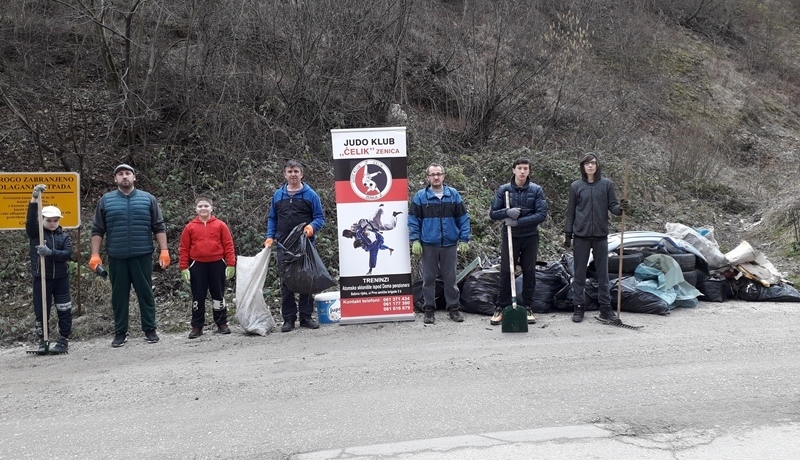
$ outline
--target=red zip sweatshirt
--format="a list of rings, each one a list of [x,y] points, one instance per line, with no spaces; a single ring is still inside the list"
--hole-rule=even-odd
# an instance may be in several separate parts
[[[179,270],[189,269],[190,261],[211,262],[224,259],[227,266],[235,266],[236,259],[232,235],[226,223],[213,216],[206,222],[197,217],[186,225],[181,235],[179,249]]]

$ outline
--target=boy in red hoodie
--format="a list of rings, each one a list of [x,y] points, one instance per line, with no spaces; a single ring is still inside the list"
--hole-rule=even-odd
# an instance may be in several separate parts
[[[235,251],[231,233],[226,223],[212,215],[212,199],[200,197],[196,199],[196,217],[185,226],[181,236],[179,248],[179,266],[183,281],[190,283],[193,298],[191,323],[192,329],[188,338],[193,339],[202,335],[205,322],[205,304],[206,296],[209,291],[213,302],[213,321],[217,325],[219,333],[230,334],[230,329],[227,323],[227,312],[224,300],[225,282],[235,276]]]

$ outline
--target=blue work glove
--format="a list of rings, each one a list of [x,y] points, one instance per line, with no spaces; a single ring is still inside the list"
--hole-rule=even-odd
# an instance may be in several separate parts
[[[505,225],[510,227],[514,227],[518,225],[518,221],[509,217],[508,217],[504,219],[504,223]]]
[[[38,254],[45,257],[50,256],[52,255],[54,251],[46,246],[47,245],[37,245],[36,248]]]
[[[422,246],[420,242],[421,241],[414,241],[412,245],[412,254],[416,255],[420,255],[422,252]]]
[[[517,207],[513,208],[510,208],[506,209],[506,213],[507,217],[508,217],[515,220],[519,218],[521,211],[521,209]]]

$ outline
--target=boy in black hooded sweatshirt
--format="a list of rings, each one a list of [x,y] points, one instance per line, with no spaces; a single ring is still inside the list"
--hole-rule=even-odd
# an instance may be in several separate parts
[[[38,354],[45,354],[49,351],[44,340],[43,329],[44,318],[42,308],[44,302],[47,306],[48,319],[54,302],[57,313],[60,336],[49,352],[58,354],[67,352],[72,328],[72,309],[68,263],[72,256],[71,237],[60,227],[61,212],[56,206],[47,206],[42,208],[43,242],[39,237],[38,197],[46,189],[46,185],[40,184],[34,188],[28,209],[26,221],[26,231],[30,241],[30,254],[33,289],[33,302],[36,321],[36,333],[39,339]],[[41,271],[44,268],[45,294],[46,298],[42,300],[42,280]],[[45,266],[40,266],[41,255]]]
[[[585,309],[585,285],[587,267],[590,251],[593,255],[598,285],[598,300],[600,311],[600,318],[612,322],[617,322],[618,318],[610,306],[610,295],[608,269],[608,211],[617,216],[630,210],[628,201],[624,199],[618,202],[612,181],[601,176],[601,170],[597,155],[591,152],[585,154],[580,162],[581,179],[574,181],[570,187],[566,221],[564,247],[569,248],[574,245],[573,253],[574,259],[574,277],[572,286],[574,309],[572,321],[577,323],[583,320]]]

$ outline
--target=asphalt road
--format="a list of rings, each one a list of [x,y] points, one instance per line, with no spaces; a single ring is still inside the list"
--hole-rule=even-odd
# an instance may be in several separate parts
[[[575,325],[566,313],[543,314],[527,334],[504,334],[483,316],[467,315],[465,323],[452,323],[442,311],[432,327],[416,322],[324,326],[316,331],[302,329],[260,337],[210,334],[191,341],[184,335],[164,335],[159,344],[147,344],[138,334],[119,350],[110,347],[111,337],[72,344],[68,356],[31,356],[21,347],[0,349],[0,459],[250,458],[259,459],[327,458],[324,453],[352,447],[444,439],[457,440],[478,434],[547,429],[547,433],[569,433],[573,426],[600,429],[611,439],[671,436],[705,443],[746,430],[775,429],[800,422],[800,327],[796,320],[800,304],[729,302],[677,310],[667,317],[623,313],[623,322],[645,326],[638,331],[603,325],[590,318]],[[500,458],[500,444],[474,458]],[[358,458],[383,458],[378,453]]]

